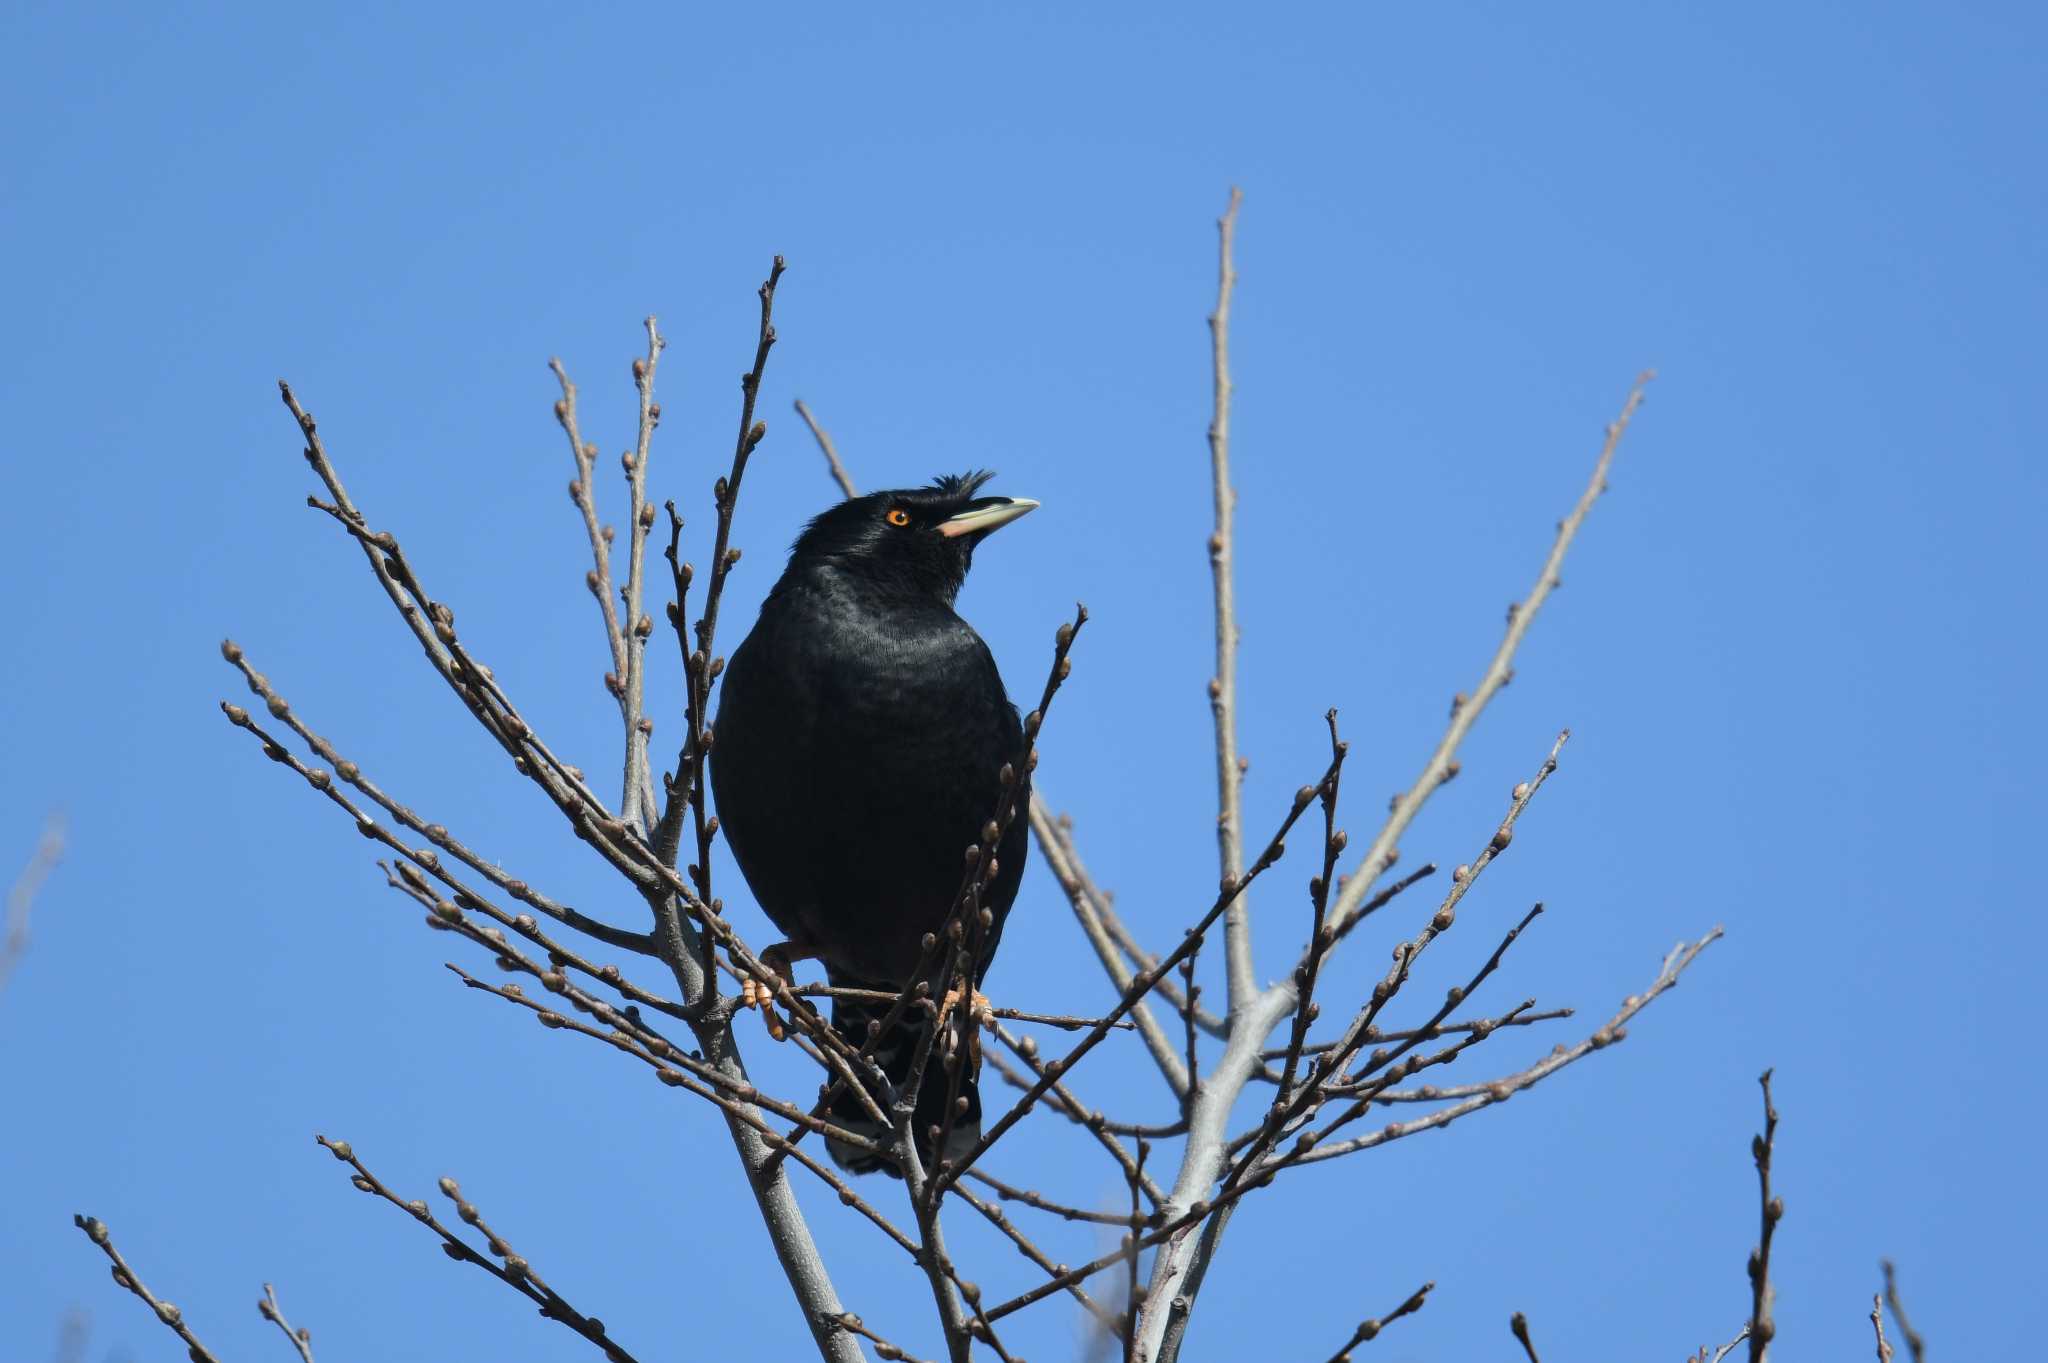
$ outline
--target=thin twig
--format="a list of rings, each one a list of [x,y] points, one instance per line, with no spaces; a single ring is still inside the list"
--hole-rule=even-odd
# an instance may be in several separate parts
[[[1645,387],[1655,376],[1651,370],[1639,375],[1616,419],[1606,429],[1604,443],[1587,486],[1571,512],[1559,523],[1555,540],[1527,597],[1510,610],[1506,633],[1478,683],[1455,703],[1449,724],[1413,785],[1402,794],[1334,904],[1329,917],[1341,936],[1378,878],[1392,863],[1395,846],[1434,791],[1458,771],[1454,755],[1492,697],[1511,678],[1513,658],[1534,619],[1551,592],[1559,586],[1561,564],[1593,504],[1607,488],[1607,475],[1622,437],[1643,400]]]
[[[1162,1139],[1185,1134],[1187,1128],[1184,1120],[1160,1123],[1148,1123],[1112,1119],[1099,1110],[1092,1110],[1083,1105],[1062,1087],[1056,1087],[1041,1100],[1046,1107],[1078,1125],[1100,1128],[1115,1135],[1153,1139]],[[1028,1093],[1034,1087],[1038,1072],[1025,1073],[1009,1064],[998,1051],[986,1050],[983,1061],[1011,1088],[1020,1093]],[[1026,1045],[1035,1044],[1031,1038],[1019,1038]]]
[[[624,587],[626,667],[620,704],[625,724],[626,755],[621,810],[645,835],[659,821],[648,763],[648,741],[653,725],[644,715],[645,648],[654,626],[644,611],[646,538],[655,521],[654,508],[647,498],[646,479],[653,433],[660,420],[660,406],[654,400],[655,372],[664,343],[653,315],[646,317],[647,354],[632,365],[639,406],[636,448],[625,458],[629,496],[629,534],[628,579]]]
[[[1124,1213],[1095,1211],[1054,1201],[1030,1189],[1018,1188],[977,1168],[967,1171],[966,1178],[989,1188],[1001,1199],[1020,1203],[1058,1216],[1067,1221],[1126,1227],[1134,1223]],[[1150,1216],[1138,1217],[1138,1224],[1149,1224]]]
[[[568,1030],[606,1043],[649,1066],[660,1082],[686,1091],[715,1105],[731,1119],[744,1123],[779,1153],[792,1156],[836,1193],[843,1204],[855,1209],[910,1255],[918,1254],[918,1244],[872,1207],[827,1166],[789,1144],[760,1115],[761,1109],[870,1154],[893,1159],[891,1153],[864,1137],[763,1092],[686,1053],[631,1019],[555,977],[547,986],[570,997],[576,1007],[597,1017],[609,1030],[585,1024],[529,997],[515,985],[492,985],[451,964],[447,967],[469,988],[488,993],[533,1012],[541,1025],[551,1030]]]
[[[1122,1017],[1194,948],[1195,942],[1219,919],[1244,890],[1284,854],[1284,840],[1313,798],[1311,787],[1302,788],[1311,792],[1305,799],[1299,792],[1271,840],[1242,877],[1221,889],[1214,903],[1174,951],[1136,978],[1109,1014],[1063,1057],[1047,1063],[1045,1076],[1006,1114],[986,1130],[974,1148],[940,1177],[950,1182],[1013,1128],[1061,1075],[1069,1070],[1111,1031],[1109,1024]]]
[[[1367,1097],[1375,1104],[1386,1105],[1402,1102],[1448,1101],[1471,1096],[1486,1086],[1481,1084],[1454,1086],[1423,1085],[1413,1090],[1399,1090],[1389,1087],[1395,1080],[1394,1070],[1389,1070],[1374,1077],[1325,1084],[1321,1092],[1332,1097]],[[1490,1030],[1476,1030],[1465,1034],[1455,1043],[1429,1055],[1411,1054],[1406,1062],[1397,1068],[1404,1080],[1423,1069],[1452,1063],[1466,1050],[1486,1040],[1491,1034]],[[1375,1051],[1365,1072],[1370,1073],[1385,1063],[1381,1056],[1400,1053]],[[1503,1016],[1503,1025],[1512,1025],[1524,1003]]]
[[[349,500],[319,438],[315,424],[286,386],[280,387],[307,440],[306,454],[336,499],[331,505],[309,497],[360,542],[376,574],[425,648],[431,663],[492,735],[514,755],[516,768],[534,780],[570,819],[576,831],[657,906],[657,919],[678,941],[656,940],[657,951],[676,974],[688,1002],[710,1003],[708,971],[701,985],[694,975],[696,962],[684,959],[686,927],[663,918],[673,895],[708,936],[703,946],[724,945],[734,964],[786,1005],[795,1005],[786,984],[748,951],[726,923],[622,820],[613,817],[584,782],[582,772],[563,763],[541,742],[485,668],[464,651],[453,629],[453,612],[428,596],[393,535],[366,530],[363,516]],[[264,736],[266,755],[291,764],[316,787],[332,791],[325,773],[303,767],[254,727],[240,707],[224,706],[231,720]],[[611,943],[645,950],[645,937],[579,921],[575,926]],[[814,1034],[829,1047],[845,1045],[820,1022]],[[357,813],[359,831],[386,841],[375,824]],[[228,640],[222,650],[231,662],[240,662],[240,648]],[[289,709],[274,693],[266,693],[273,715]],[[422,866],[431,862],[409,853]],[[712,831],[700,829],[700,842]],[[430,839],[438,825],[428,825]]]
[[[1913,1363],[1924,1363],[1924,1338],[1911,1324],[1905,1312],[1897,1287],[1894,1263],[1888,1259],[1882,1262],[1885,1286],[1884,1291],[1885,1302],[1903,1338]]]
[[[899,1360],[903,1363],[928,1363],[924,1360],[903,1350],[865,1325],[860,1317],[847,1311],[833,1318],[834,1324],[875,1344],[878,1356],[885,1360]]]
[[[90,1238],[111,1261],[113,1278],[117,1285],[131,1292],[149,1307],[159,1320],[185,1343],[192,1363],[220,1363],[219,1359],[201,1343],[185,1323],[180,1307],[154,1296],[128,1264],[113,1243],[108,1227],[96,1218],[80,1214],[74,1216],[74,1224]]]
[[[1403,1317],[1419,1311],[1436,1284],[1432,1281],[1425,1284],[1392,1312],[1382,1318],[1371,1318],[1360,1323],[1350,1338],[1330,1359],[1328,1363],[1350,1363],[1353,1348],[1376,1338],[1386,1326]]]
[[[332,1140],[316,1135],[317,1142],[354,1171],[350,1181],[358,1189],[403,1210],[438,1236],[449,1259],[475,1265],[532,1302],[544,1318],[555,1320],[601,1349],[609,1363],[636,1363],[634,1357],[608,1335],[603,1321],[580,1312],[539,1276],[527,1259],[517,1253],[485,1223],[475,1205],[463,1196],[454,1179],[445,1177],[439,1181],[440,1190],[456,1207],[461,1220],[477,1229],[485,1238],[490,1257],[481,1253],[437,1219],[424,1199],[403,1200],[366,1168],[347,1140]]]
[[[897,1162],[918,1227],[920,1244],[915,1261],[924,1270],[945,1340],[950,1363],[970,1363],[972,1339],[956,1277],[947,1254],[939,1214],[939,1199],[927,1190],[929,1181],[919,1151],[919,1134],[914,1129],[915,1100],[914,1096],[900,1097],[895,1105],[895,1147]],[[923,1053],[912,1066],[913,1084],[923,1068]],[[932,1034],[926,1033],[924,1050],[927,1054]],[[974,1311],[980,1314],[977,1291]]]
[[[1370,1029],[1365,1039],[1367,1044],[1389,1041],[1420,1040],[1433,1040],[1447,1034],[1478,1030],[1491,1031],[1504,1026],[1523,1026],[1573,1017],[1576,1010],[1571,1008],[1559,1008],[1533,1012],[1518,1012],[1511,1018],[1507,1016],[1446,1022],[1430,1028],[1399,1030]],[[1337,1043],[1333,1041],[1307,1044],[1303,1049],[1305,1055],[1319,1054],[1334,1049]],[[1269,1061],[1281,1059],[1286,1053],[1285,1048],[1272,1048],[1261,1053],[1261,1059]],[[1533,1007],[1534,1000],[1525,1001],[1523,1008]]]
[[[583,838],[648,901],[655,921],[653,950],[674,974],[704,1061],[732,1084],[747,1082],[709,957],[714,948],[723,947],[735,972],[754,980],[786,1009],[806,1011],[778,975],[757,959],[707,900],[652,847],[628,809],[618,816],[609,811],[583,778],[542,742],[486,667],[472,657],[456,633],[453,609],[429,596],[394,535],[372,530],[343,487],[311,416],[282,383],[279,390],[305,438],[304,453],[332,499],[307,498],[355,539],[373,573],[435,670],[487,732],[513,759],[516,770],[537,784]],[[785,1173],[774,1166],[775,1148],[751,1104],[734,1101],[721,1108],[776,1255],[822,1355],[834,1363],[851,1363],[860,1356],[859,1340],[833,1322],[843,1310]],[[762,437],[759,423],[748,424],[767,342],[771,279],[762,291],[763,327],[754,368],[743,382],[742,448],[750,449]],[[725,540],[736,489],[734,479],[721,479],[717,491],[721,505],[717,571],[722,575],[739,556]],[[831,1057],[851,1050],[819,1021],[811,1038]],[[699,798],[693,807],[686,790],[671,803],[698,811],[701,848],[713,830]],[[696,697],[716,675],[718,659],[708,657],[692,683]],[[393,846],[417,866],[431,869],[437,856],[432,847],[413,852]],[[679,775],[700,774],[690,786],[701,793],[702,751]],[[358,830],[373,837],[382,826],[358,815]],[[265,751],[276,758],[284,749],[265,735]],[[468,903],[459,896],[448,908],[462,913]],[[315,784],[314,770],[294,763]]]
[[[1525,1314],[1518,1311],[1513,1314],[1510,1322],[1511,1332],[1523,1348],[1529,1363],[1542,1363],[1532,1340]]]
[[[815,418],[803,400],[799,397],[794,404],[795,410],[808,426],[827,462],[832,476],[849,499],[859,495],[856,486],[838,456],[832,440]]]
[[[1752,1139],[1752,1153],[1758,1174],[1760,1195],[1760,1238],[1748,1261],[1747,1269],[1752,1288],[1752,1309],[1749,1333],[1749,1363],[1763,1363],[1775,1332],[1772,1311],[1774,1294],[1769,1275],[1770,1254],[1775,1230],[1784,1213],[1783,1198],[1774,1197],[1771,1190],[1770,1173],[1778,1115],[1772,1102],[1770,1084],[1773,1072],[1767,1068],[1759,1078],[1765,1113],[1764,1131]]]
[[[1876,1355],[1880,1363],[1892,1363],[1893,1351],[1885,1336],[1883,1324],[1883,1303],[1882,1294],[1874,1293],[1872,1299],[1872,1306],[1869,1316],[1874,1331]]]
[[[283,1314],[273,1284],[263,1283],[263,1296],[258,1303],[259,1312],[264,1319],[276,1324],[291,1342],[298,1353],[303,1363],[316,1363],[310,1342],[310,1330],[303,1327],[293,1327]]]
[[[766,435],[766,424],[753,418],[767,359],[777,337],[773,322],[773,303],[786,261],[778,254],[758,292],[760,307],[753,367],[741,376],[742,402],[732,462],[729,471],[714,484],[716,515],[712,561],[702,612],[694,628],[694,646],[686,657],[687,731],[684,749],[654,841],[665,843],[687,809],[693,815],[699,854],[690,870],[700,900],[716,909],[711,890],[710,848],[716,827],[707,810],[704,769],[710,741],[710,691],[725,662],[714,653],[724,588],[731,570],[742,555],[730,542],[737,500],[750,457]]]
[[[1136,1329],[1140,1298],[1139,1271],[1139,1256],[1134,1247],[1128,1258],[1125,1291],[1126,1306],[1121,1324],[1125,1363],[1138,1363]],[[1138,1142],[1135,1168],[1127,1174],[1130,1223],[1122,1238],[1127,1246],[1135,1246],[1143,1210],[1141,1200],[1143,1170],[1150,1151],[1149,1143],[1142,1140]]]
[[[1288,1165],[1317,1163],[1430,1130],[1438,1129],[1486,1106],[1505,1101],[1590,1054],[1626,1039],[1626,1023],[1663,993],[1676,985],[1681,975],[1704,949],[1722,936],[1718,926],[1696,942],[1679,944],[1668,954],[1655,981],[1642,993],[1629,996],[1618,1010],[1602,1027],[1573,1047],[1559,1047],[1532,1066],[1487,1084],[1485,1091],[1448,1108],[1405,1122],[1395,1122],[1370,1134],[1334,1144],[1322,1144],[1318,1136],[1307,1153],[1291,1152],[1266,1165],[1267,1172]]]
[[[1089,1109],[1070,1089],[1049,1072],[1049,1066],[1038,1058],[1036,1046],[1027,1038],[1019,1038],[997,1023],[989,1029],[1031,1070],[1035,1080],[1050,1081],[1050,1103],[1092,1134],[1105,1151],[1117,1164],[1125,1180],[1137,1177],[1156,1206],[1164,1194],[1138,1168],[1138,1163],[1109,1129],[1110,1124],[1102,1113]]]
[[[231,724],[246,731],[261,744],[265,756],[290,769],[350,817],[361,835],[385,846],[456,891],[471,896],[480,907],[488,902],[462,885],[442,861],[435,847],[448,849],[460,862],[491,876],[488,866],[450,835],[442,825],[420,823],[417,816],[388,800],[362,777],[359,768],[345,760],[334,764],[345,780],[370,794],[372,799],[399,818],[403,826],[416,829],[436,845],[428,848],[414,848],[344,795],[327,769],[308,766],[263,728],[244,707],[223,701],[220,708]],[[646,938],[590,918],[539,893],[498,871],[493,879],[505,890],[569,927],[624,950],[646,952]],[[271,713],[291,713],[281,700],[272,700]],[[509,921],[502,911],[492,907],[493,916]],[[294,722],[294,730],[311,733]],[[258,673],[256,683],[268,686]]]
[[[1311,879],[1309,888],[1312,914],[1310,940],[1303,965],[1297,967],[1295,978],[1297,997],[1289,1043],[1285,1050],[1275,1098],[1276,1107],[1286,1100],[1306,1045],[1309,1028],[1317,1016],[1314,994],[1322,960],[1337,938],[1326,930],[1327,905],[1337,862],[1346,844],[1345,835],[1335,824],[1341,774],[1341,762],[1349,747],[1339,737],[1336,709],[1326,712],[1334,762],[1332,773],[1317,792],[1324,814],[1324,857],[1320,872]]]
[[[964,1187],[957,1185],[950,1190],[951,1195],[965,1201],[1006,1236],[1026,1258],[1049,1275],[1060,1273],[1063,1266],[1057,1264],[1023,1233],[1001,1208],[986,1202]],[[1066,1285],[1066,1291],[1106,1329],[1113,1330],[1116,1322],[1110,1312],[1098,1303],[1076,1282]],[[980,1178],[979,1171],[971,1171],[969,1177]]]
[[[986,1013],[995,1018],[1043,1025],[1069,1031],[1084,1030],[1096,1025],[1102,1019],[1074,1015],[1050,1014],[1005,1007],[991,1007]],[[797,986],[794,992],[798,997],[819,997],[873,1003],[891,1003],[898,997],[898,992],[833,986],[820,984]],[[1110,1024],[1120,1030],[1133,1030],[1133,1025],[1129,1021]]]
[[[1142,946],[1117,912],[1113,897],[1096,885],[1080,858],[1074,838],[1070,816],[1063,815],[1051,822],[1063,853],[1086,893],[1089,909],[1107,935],[1136,970],[1148,970],[1157,964],[1157,956]],[[1229,1021],[1198,1006],[1190,1008],[1184,996],[1177,991],[1171,979],[1163,978],[1155,991],[1176,1011],[1190,1013],[1203,1032],[1219,1040],[1228,1039]]]
[[[1050,812],[1039,792],[1033,789],[1029,814],[1039,852],[1064,890],[1077,920],[1114,987],[1121,993],[1130,989],[1135,969],[1127,964],[1111,923],[1114,913],[1107,897],[1092,883],[1073,848],[1070,828]],[[1149,1053],[1177,1098],[1186,1099],[1192,1073],[1147,1004],[1141,1002],[1131,1014]],[[1186,1017],[1200,1025],[1203,1016],[1163,977],[1157,992]],[[1149,969],[1157,960],[1143,960],[1135,968]],[[1222,1020],[1214,1020],[1217,1032],[1223,1028]],[[1130,951],[1134,959],[1142,953]]]
[[[559,382],[562,396],[554,403],[554,413],[570,443],[576,476],[569,484],[569,496],[581,513],[592,552],[592,568],[586,572],[586,585],[599,606],[611,668],[605,676],[606,689],[619,705],[623,719],[625,711],[625,678],[628,672],[627,643],[613,596],[610,558],[613,530],[601,524],[597,507],[594,470],[599,449],[581,438],[577,406],[578,391],[558,358],[550,357],[549,366]]]
[[[1228,349],[1230,311],[1235,280],[1233,257],[1234,229],[1242,193],[1233,186],[1227,209],[1218,222],[1218,289],[1216,307],[1211,315],[1213,408],[1208,434],[1215,526],[1208,540],[1214,595],[1216,668],[1208,686],[1214,724],[1218,795],[1217,832],[1221,878],[1225,884],[1234,884],[1243,872],[1241,788],[1244,767],[1237,750],[1236,715],[1236,658],[1238,642],[1233,583],[1233,520],[1236,495],[1228,477],[1232,385]],[[1225,912],[1225,929],[1229,1010],[1233,1017],[1250,1002],[1257,988],[1254,978],[1248,902],[1240,895]]]
[[[1263,1152],[1275,1145],[1288,1125],[1312,1119],[1324,1097],[1356,1092],[1361,1094],[1345,1113],[1320,1130],[1298,1135],[1294,1154],[1303,1154],[1337,1129],[1369,1111],[1380,1092],[1432,1063],[1446,1063],[1488,1035],[1474,1032],[1431,1058],[1410,1055],[1404,1064],[1391,1064],[1418,1043],[1411,1041],[1373,1051],[1355,1078],[1346,1071],[1351,1052],[1341,1049],[1318,1059],[1318,1072],[1329,1076],[1320,1084],[1307,1087],[1284,1111],[1277,1103],[1248,1150],[1226,1178],[1226,1187],[1236,1184],[1255,1168]],[[1464,987],[1452,989],[1431,1022],[1438,1021],[1496,971],[1509,948],[1544,909],[1539,903],[1508,931]],[[1382,1001],[1392,999],[1406,980],[1413,962],[1438,928],[1442,910],[1420,937],[1398,949],[1396,962],[1374,991],[1366,1012],[1375,1012]],[[1378,1074],[1378,1078],[1360,1088],[1356,1081]]]
[[[1383,1010],[1403,987],[1415,963],[1436,937],[1454,926],[1458,905],[1488,866],[1511,844],[1517,822],[1557,766],[1557,755],[1569,737],[1568,731],[1559,735],[1535,776],[1513,788],[1510,808],[1474,860],[1453,870],[1450,887],[1436,912],[1415,939],[1396,949],[1393,964],[1333,1048],[1318,1057],[1309,1080],[1298,1093],[1278,1093],[1254,1147],[1241,1158],[1232,1178],[1248,1172],[1285,1127],[1303,1118],[1320,1100],[1321,1087],[1342,1073]],[[1339,929],[1333,924],[1322,922],[1307,955],[1316,960],[1333,948]],[[1519,930],[1510,933],[1473,984],[1490,973]],[[1448,999],[1423,1030],[1442,1022],[1464,994]],[[1334,746],[1333,776],[1341,765],[1343,749],[1341,744]],[[1299,976],[1312,985],[1315,972],[1305,963]],[[1297,1023],[1296,1038],[1305,1035],[1305,1026]],[[1396,1053],[1415,1043],[1403,1042]]]
[[[1749,1337],[1749,1326],[1746,1322],[1738,1331],[1736,1335],[1709,1355],[1708,1346],[1703,1346],[1694,1360],[1689,1360],[1689,1363],[1721,1363]]]
[[[1512,657],[1539,607],[1558,584],[1558,568],[1592,503],[1606,486],[1606,473],[1623,432],[1641,400],[1648,372],[1639,378],[1618,419],[1609,425],[1605,444],[1585,493],[1564,521],[1527,600],[1510,609],[1507,632],[1473,695],[1454,702],[1451,722],[1414,786],[1397,800],[1372,845],[1328,912],[1327,927],[1339,940],[1369,912],[1374,884],[1397,857],[1397,842],[1434,790],[1456,773],[1455,752],[1489,698],[1510,679]],[[1243,1085],[1258,1068],[1256,1049],[1297,1004],[1291,981],[1272,986],[1241,1011],[1233,1007],[1231,1039],[1208,1081],[1205,1102],[1190,1104],[1190,1132],[1170,1207],[1190,1207],[1202,1200],[1220,1171],[1226,1151],[1225,1125]],[[1201,1237],[1182,1236],[1155,1257],[1150,1300],[1168,1307],[1148,1313],[1145,1343],[1155,1363],[1176,1363],[1196,1294],[1221,1231],[1221,1222],[1210,1225]]]
[[[328,515],[357,541],[373,574],[421,646],[431,666],[490,735],[514,760],[515,768],[532,780],[570,821],[577,833],[638,887],[650,883],[650,872],[634,856],[626,822],[613,816],[576,769],[561,760],[523,718],[489,669],[468,653],[456,631],[454,610],[428,594],[396,537],[388,531],[370,531],[366,516],[355,506],[328,455],[312,414],[304,409],[287,383],[280,382],[280,395],[305,438],[304,455],[334,501],[308,496],[308,504]]]

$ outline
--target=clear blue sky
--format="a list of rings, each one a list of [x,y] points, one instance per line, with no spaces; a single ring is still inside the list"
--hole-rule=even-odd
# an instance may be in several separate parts
[[[646,1358],[799,1357],[802,1337],[710,1114],[600,1049],[462,992],[348,828],[220,721],[226,633],[375,776],[563,896],[601,907],[611,884],[435,686],[347,543],[300,501],[311,484],[272,381],[294,380],[376,521],[397,531],[556,746],[602,769],[614,743],[546,357],[571,367],[607,469],[630,436],[629,362],[649,310],[669,332],[654,486],[699,511],[729,445],[758,282],[773,251],[790,258],[728,619],[736,642],[795,528],[830,492],[788,403],[805,396],[871,486],[987,464],[1045,509],[989,544],[962,601],[1019,689],[1037,685],[1052,629],[1077,597],[1096,615],[1045,743],[1044,785],[1147,937],[1169,943],[1211,889],[1205,335],[1217,211],[1243,185],[1237,347],[1244,723],[1255,828],[1321,766],[1321,711],[1337,704],[1354,744],[1347,825],[1362,842],[1494,645],[1636,369],[1663,372],[1511,686],[1405,848],[1410,862],[1468,857],[1560,726],[1576,732],[1561,769],[1417,986],[1424,998],[1462,975],[1531,900],[1552,906],[1491,992],[1606,1014],[1681,936],[1729,932],[1620,1047],[1455,1130],[1299,1176],[1240,1216],[1200,1308],[1193,1358],[1319,1358],[1425,1278],[1441,1285],[1425,1312],[1370,1347],[1383,1359],[1509,1358],[1508,1313],[1529,1311],[1547,1358],[1668,1357],[1731,1333],[1745,1315],[1757,1071],[1778,1067],[1781,1339],[1788,1356],[1854,1357],[1883,1254],[1943,1357],[2017,1357],[2038,1345],[2041,909],[2042,718],[2043,18],[2027,5],[1494,6],[1178,7],[1171,18],[749,7],[203,8],[14,5],[0,22],[7,470],[0,859],[10,875],[53,806],[71,814],[72,851],[38,907],[33,950],[0,1000],[0,1355],[47,1358],[67,1308],[92,1312],[92,1358],[176,1356],[67,1220],[90,1210],[224,1357],[280,1357],[251,1304],[268,1278],[331,1362],[580,1355],[582,1346],[350,1188],[311,1134],[347,1135],[390,1183],[422,1195],[452,1172],[534,1262]],[[1108,997],[1049,875],[1034,863],[991,985],[1008,1003],[1091,1010]],[[928,1354],[924,1289],[870,1232],[811,1202],[848,1303]],[[1263,973],[1284,970],[1302,934],[1304,863],[1259,895]],[[1077,1323],[1056,1305],[1012,1341],[1040,1363],[1075,1353]],[[1089,1088],[1168,1110],[1134,1049]],[[991,1285],[1031,1281],[1004,1248],[962,1231],[960,1250]],[[1042,1174],[1092,1200],[1122,1193],[1064,1146]],[[1385,956],[1361,941],[1330,988],[1355,991]],[[749,1038],[768,1077],[798,1087],[802,1071]],[[1495,1062],[1541,1053],[1549,1034],[1504,1039]],[[1058,1224],[1046,1236],[1079,1259],[1095,1242]]]

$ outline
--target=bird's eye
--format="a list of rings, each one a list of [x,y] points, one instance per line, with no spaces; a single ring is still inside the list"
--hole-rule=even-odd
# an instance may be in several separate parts
[[[899,507],[887,511],[886,519],[890,525],[899,527],[908,526],[911,522],[911,516],[907,511]]]

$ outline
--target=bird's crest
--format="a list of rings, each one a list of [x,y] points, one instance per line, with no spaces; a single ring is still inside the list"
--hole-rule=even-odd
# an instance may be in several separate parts
[[[996,476],[995,470],[973,470],[961,475],[943,475],[933,479],[932,489],[945,497],[963,500],[971,499],[982,486]]]

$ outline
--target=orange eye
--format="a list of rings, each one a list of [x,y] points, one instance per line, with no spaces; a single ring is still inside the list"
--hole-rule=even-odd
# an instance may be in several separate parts
[[[907,511],[901,508],[895,508],[888,511],[886,518],[889,524],[900,527],[907,526],[911,523],[911,516]]]

